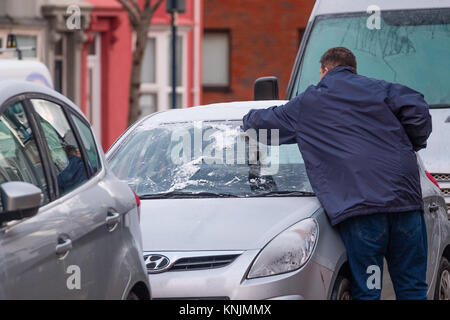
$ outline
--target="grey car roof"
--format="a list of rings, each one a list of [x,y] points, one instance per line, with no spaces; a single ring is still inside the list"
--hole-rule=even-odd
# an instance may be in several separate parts
[[[14,80],[4,80],[0,82],[0,106],[4,104],[10,98],[18,95],[30,93],[37,93],[44,94],[52,96],[65,103],[69,106],[76,112],[85,119],[86,118],[79,108],[71,100],[52,89],[44,86],[32,83],[33,82]]]
[[[450,0],[376,0],[378,1],[370,0],[317,0],[311,16],[311,20],[316,15],[358,12],[367,12],[368,7],[372,5],[376,5],[382,10],[395,10],[410,9],[433,8],[450,8]]]
[[[221,103],[199,106],[183,109],[175,109],[157,113],[149,116],[140,123],[144,125],[158,123],[184,122],[193,121],[208,121],[231,120],[236,120],[240,119],[251,109],[260,109],[269,107],[283,105],[288,101],[280,100],[272,100],[270,101],[247,101],[235,102]]]

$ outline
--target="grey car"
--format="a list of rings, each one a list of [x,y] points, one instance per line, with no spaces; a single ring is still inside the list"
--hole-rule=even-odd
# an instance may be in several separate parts
[[[260,142],[240,131],[241,118],[252,108],[262,108],[282,104],[287,101],[250,101],[229,103],[162,112],[144,118],[129,129],[107,153],[107,159],[117,177],[128,182],[142,200],[142,218],[143,252],[152,289],[152,296],[156,299],[176,298],[184,299],[349,299],[349,272],[344,246],[337,232],[330,224],[309,183],[301,153],[296,144],[277,146],[264,144],[260,135]],[[428,178],[419,158],[429,248],[427,278],[429,289],[428,298],[449,298],[448,275],[449,268],[441,268],[443,261],[450,258],[450,224],[447,218],[445,203],[438,187]],[[383,298],[389,299],[395,297],[386,267],[384,274]]]
[[[428,140],[427,148],[420,151],[419,152],[426,168],[438,183],[445,198],[447,206],[447,210],[450,218],[450,145],[448,142],[450,135],[450,97],[448,103],[436,105],[431,108],[430,113],[432,116],[432,121],[433,131]]]
[[[150,299],[150,288],[142,256],[142,242],[139,226],[139,200],[126,184],[117,180],[106,165],[103,153],[93,135],[88,122],[79,109],[68,99],[48,88],[27,82],[1,81],[0,87],[0,299]]]

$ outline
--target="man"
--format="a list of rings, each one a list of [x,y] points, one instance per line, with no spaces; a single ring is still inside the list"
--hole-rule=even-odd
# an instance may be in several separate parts
[[[427,242],[418,166],[415,151],[425,148],[427,139],[431,132],[431,119],[428,106],[421,94],[407,87],[358,75],[356,59],[351,51],[342,47],[328,49],[321,59],[321,80],[317,86],[309,86],[306,91],[284,105],[261,110],[251,110],[243,119],[244,129],[279,129],[280,143],[297,143],[302,153],[310,181],[333,226],[337,226],[346,247],[352,278],[352,298],[357,299],[380,299],[381,289],[378,285],[373,287],[369,278],[376,269],[383,271],[383,256],[387,261],[397,299],[427,299],[426,273],[427,255]]]
[[[60,191],[61,195],[67,193],[73,189],[87,179],[86,171],[81,155],[80,150],[76,147],[72,145],[65,145],[64,149],[68,157],[68,163],[65,169],[60,172],[57,178]]]

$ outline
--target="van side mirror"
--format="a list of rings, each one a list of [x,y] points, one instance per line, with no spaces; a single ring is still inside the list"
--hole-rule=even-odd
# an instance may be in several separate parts
[[[278,100],[279,98],[278,87],[278,79],[275,77],[272,76],[268,77],[262,77],[257,79],[254,84],[254,100]]]
[[[3,208],[2,212],[0,212],[0,224],[11,221],[30,217],[36,215],[39,209],[42,197],[42,190],[32,184],[25,182],[13,181],[15,182],[7,182],[0,185],[0,195]]]

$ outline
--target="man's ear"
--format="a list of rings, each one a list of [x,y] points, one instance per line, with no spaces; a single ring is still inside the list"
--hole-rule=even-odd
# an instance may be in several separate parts
[[[322,79],[325,75],[329,70],[327,67],[322,67],[320,69],[321,77]]]

